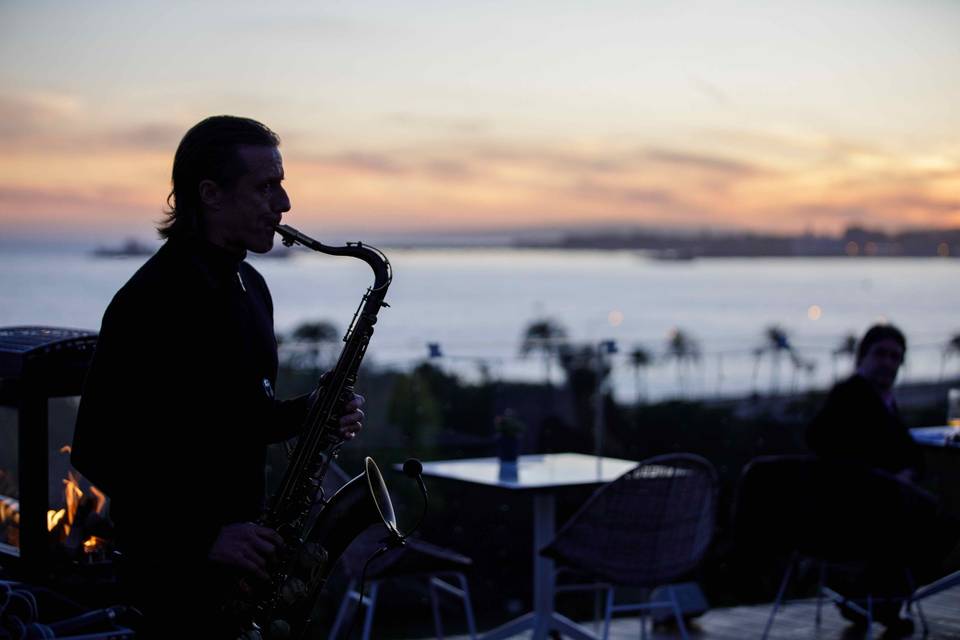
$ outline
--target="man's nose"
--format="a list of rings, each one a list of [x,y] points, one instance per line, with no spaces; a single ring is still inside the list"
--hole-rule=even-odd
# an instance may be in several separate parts
[[[283,187],[280,187],[275,204],[276,210],[282,213],[289,211],[291,207],[291,203],[289,197],[287,193]]]

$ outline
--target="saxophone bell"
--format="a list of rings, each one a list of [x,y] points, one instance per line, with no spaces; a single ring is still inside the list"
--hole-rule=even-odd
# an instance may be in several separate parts
[[[308,542],[319,543],[328,555],[328,562],[335,562],[354,539],[370,526],[381,524],[386,528],[388,546],[402,544],[404,536],[399,532],[393,506],[387,486],[377,465],[371,457],[366,457],[363,471],[340,488],[327,502],[313,523],[306,538]]]

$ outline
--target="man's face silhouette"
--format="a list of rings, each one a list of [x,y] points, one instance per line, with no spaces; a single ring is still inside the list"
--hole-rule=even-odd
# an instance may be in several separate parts
[[[882,391],[889,391],[892,387],[896,378],[899,368],[903,361],[904,351],[899,342],[893,339],[885,339],[873,343],[864,355],[857,368],[858,373],[872,383]]]
[[[221,188],[213,184],[210,191],[212,205],[206,215],[208,238],[215,244],[229,248],[264,253],[273,247],[274,228],[281,220],[282,214],[290,209],[290,200],[282,185],[284,174],[282,159],[278,148],[266,146],[240,146],[237,151],[247,170],[231,187]]]

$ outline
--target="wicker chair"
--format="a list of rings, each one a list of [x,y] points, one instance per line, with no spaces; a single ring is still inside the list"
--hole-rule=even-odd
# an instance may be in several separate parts
[[[345,625],[350,630],[349,615],[351,603],[366,607],[362,635],[362,640],[369,640],[380,588],[386,580],[412,578],[425,580],[428,587],[436,635],[441,640],[444,636],[440,610],[439,594],[454,596],[462,601],[470,637],[476,640],[476,624],[465,573],[472,565],[471,558],[415,538],[407,538],[405,545],[378,557],[368,563],[368,559],[380,548],[384,532],[382,526],[371,528],[357,537],[341,556],[339,568],[347,582],[339,608],[328,637],[332,640],[336,639]],[[350,478],[332,462],[323,483],[324,493],[330,497]],[[360,593],[362,579],[367,587],[366,594]]]
[[[598,490],[560,530],[553,541],[540,552],[558,562],[558,592],[588,589],[606,591],[606,602],[602,638],[608,638],[611,619],[615,612],[640,611],[641,634],[645,636],[645,612],[656,609],[668,609],[673,612],[683,637],[688,637],[677,593],[668,585],[697,567],[712,541],[716,516],[717,476],[715,469],[706,459],[690,454],[669,454],[648,459],[616,480]],[[647,596],[647,601],[631,604],[615,604],[616,587],[641,587]],[[667,599],[651,601],[649,596],[654,587],[664,586],[660,591]],[[559,579],[565,572],[576,576],[577,584],[565,585]]]
[[[807,455],[783,455],[755,458],[744,468],[737,490],[734,513],[737,543],[742,555],[767,566],[774,557],[788,557],[788,562],[762,636],[766,639],[801,559],[810,560],[818,571],[816,625],[820,624],[822,600],[826,597],[866,621],[866,638],[872,637],[872,628],[878,606],[906,604],[908,609],[916,606],[926,635],[927,623],[913,593],[915,588],[910,551],[918,546],[905,532],[934,508],[931,497],[883,472],[853,465],[831,462]],[[829,575],[854,578],[840,593],[826,586]],[[862,584],[864,576],[871,576],[871,567],[883,567],[885,576],[879,584]]]

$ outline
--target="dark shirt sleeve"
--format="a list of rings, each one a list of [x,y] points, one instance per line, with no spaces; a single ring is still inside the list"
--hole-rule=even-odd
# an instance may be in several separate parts
[[[272,416],[267,423],[269,428],[266,432],[267,444],[284,441],[299,435],[304,424],[309,408],[309,400],[310,394],[304,394],[287,400],[275,401],[272,411]]]
[[[259,396],[268,401],[263,407],[263,411],[258,420],[264,427],[264,444],[276,443],[299,435],[309,409],[309,394],[303,394],[289,399],[281,400],[275,399],[271,396]],[[241,268],[251,293],[255,298],[262,309],[264,319],[270,324],[264,327],[265,333],[269,333],[272,340],[273,328],[272,322],[273,314],[273,302],[269,289],[261,275],[250,264],[244,263]],[[273,362],[273,377],[275,381],[277,363]],[[251,396],[258,397],[258,392],[251,392]],[[276,350],[274,343],[274,358]]]

